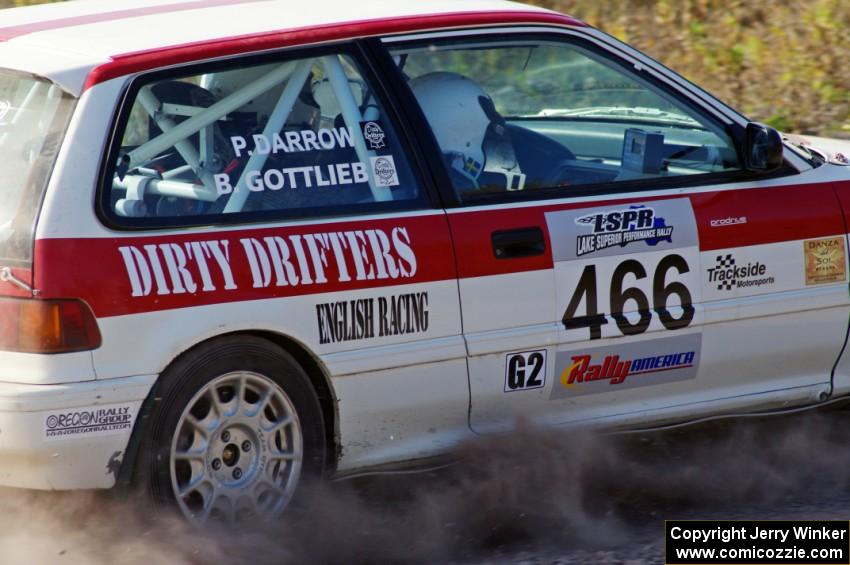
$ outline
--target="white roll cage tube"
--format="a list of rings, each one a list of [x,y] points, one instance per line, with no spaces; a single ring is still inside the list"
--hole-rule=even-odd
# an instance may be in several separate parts
[[[187,164],[154,176],[143,174],[127,174],[122,180],[115,176],[112,188],[126,191],[125,196],[116,203],[115,210],[119,215],[133,217],[145,215],[144,198],[146,194],[169,196],[208,202],[216,201],[220,196],[215,188],[213,176],[216,172],[209,169],[214,159],[212,125],[264,93],[285,82],[287,82],[263,131],[264,136],[269,137],[281,130],[288,120],[303,86],[317,60],[307,59],[285,63],[207,108],[164,103],[156,98],[149,86],[141,88],[138,95],[139,102],[161,130],[161,134],[139,146],[127,155],[127,170],[131,171],[173,146]],[[353,132],[359,131],[359,123],[364,120],[338,55],[329,55],[320,59],[341,111],[346,126]],[[247,188],[247,173],[263,168],[269,155],[258,152],[251,155],[224,209],[225,213],[241,212],[250,192]],[[392,201],[391,189],[377,185],[371,167],[367,167],[371,192],[376,201]],[[365,142],[359,135],[353,135],[356,154],[361,162],[368,163],[376,154],[366,148]],[[191,170],[202,184],[173,180],[177,176]],[[201,131],[200,153],[187,138]],[[179,125],[168,116],[189,116]],[[366,116],[376,120],[378,116]]]
[[[356,135],[353,135],[355,150],[359,160],[366,165],[370,162],[370,157],[376,156],[376,152],[367,150],[363,137],[355,133],[359,131],[359,124],[364,120],[350,87],[350,83],[343,69],[338,56],[324,56],[322,60],[322,64],[338,102],[346,125]],[[392,193],[389,187],[378,187],[375,181],[373,168],[367,166],[370,188],[375,201],[392,201]]]
[[[313,62],[312,60],[304,60],[294,69],[262,133],[264,138],[269,139],[276,133],[280,132],[287,120],[294,106],[298,96],[309,75]],[[247,187],[247,174],[252,171],[257,171],[263,168],[270,154],[256,151],[250,157],[224,209],[225,213],[240,212],[249,194]]]

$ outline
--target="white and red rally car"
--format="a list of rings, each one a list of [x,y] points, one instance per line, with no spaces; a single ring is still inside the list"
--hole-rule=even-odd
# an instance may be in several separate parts
[[[729,414],[814,405],[850,394],[850,359],[843,354],[850,314],[847,259],[848,170],[783,144],[777,131],[753,123],[663,66],[596,29],[560,14],[496,0],[399,2],[317,0],[296,8],[284,0],[123,1],[90,0],[2,11],[0,20],[0,150],[5,161],[0,203],[0,485],[43,489],[107,488],[135,482],[195,520],[281,512],[307,477],[327,472],[342,474],[440,454],[468,437],[508,430],[520,416],[564,430],[590,423],[612,427],[650,426]]]

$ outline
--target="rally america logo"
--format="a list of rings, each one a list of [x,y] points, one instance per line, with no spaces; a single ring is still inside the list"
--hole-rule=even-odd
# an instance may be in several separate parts
[[[599,363],[594,363],[591,355],[575,355],[571,357],[573,363],[561,372],[560,381],[563,387],[568,388],[581,383],[597,381],[607,381],[612,385],[617,385],[623,383],[627,377],[691,368],[695,365],[696,351],[690,350],[661,355],[631,359],[623,359],[618,355],[608,355]]]
[[[597,213],[579,217],[574,222],[579,225],[592,228],[593,233],[578,236],[576,255],[581,256],[616,246],[624,247],[632,242],[643,241],[652,247],[663,241],[672,242],[673,226],[666,226],[664,218],[657,217],[653,208],[641,206],[633,206],[628,209]]]

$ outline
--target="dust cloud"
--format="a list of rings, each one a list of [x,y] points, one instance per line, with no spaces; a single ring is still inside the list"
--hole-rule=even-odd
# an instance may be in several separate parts
[[[733,512],[845,492],[850,478],[850,412],[841,412],[710,424],[691,429],[621,435],[603,435],[578,427],[542,430],[523,425],[510,435],[476,439],[457,448],[453,464],[437,471],[339,481],[318,486],[310,508],[297,516],[239,531],[218,525],[198,530],[173,515],[130,499],[121,501],[102,493],[43,493],[0,489],[0,563],[63,564],[245,564],[419,562],[462,561],[517,547],[558,547],[565,551],[627,545],[636,531],[650,527],[661,533],[660,520],[709,512]]]

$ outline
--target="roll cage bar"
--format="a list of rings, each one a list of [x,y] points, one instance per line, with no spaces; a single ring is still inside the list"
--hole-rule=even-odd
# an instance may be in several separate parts
[[[285,85],[262,132],[267,137],[279,132],[287,122],[305,82],[309,79],[313,66],[318,64],[322,68],[338,103],[345,126],[353,132],[359,131],[361,121],[378,119],[378,109],[372,104],[362,111],[351,88],[351,83],[344,70],[340,55],[329,55],[283,63],[208,107],[189,106],[164,102],[155,96],[149,84],[138,90],[137,100],[162,133],[119,157],[112,188],[126,191],[124,196],[115,203],[115,213],[127,217],[141,217],[146,214],[145,195],[169,196],[211,203],[222,197],[215,188],[214,175],[222,171],[211,169],[216,165],[214,157],[214,125],[257,97],[280,85]],[[224,213],[241,213],[250,192],[247,187],[249,172],[263,170],[269,153],[255,152],[249,158],[223,209]],[[173,147],[186,164],[161,172],[144,167],[149,161]],[[371,194],[375,201],[391,201],[393,197],[390,188],[376,183],[371,167],[366,167]],[[352,135],[357,158],[365,164],[377,153],[367,148],[362,136]],[[199,183],[177,180],[178,175],[193,172]],[[198,149],[189,138],[200,132]],[[181,123],[176,123],[174,117],[186,117]]]

